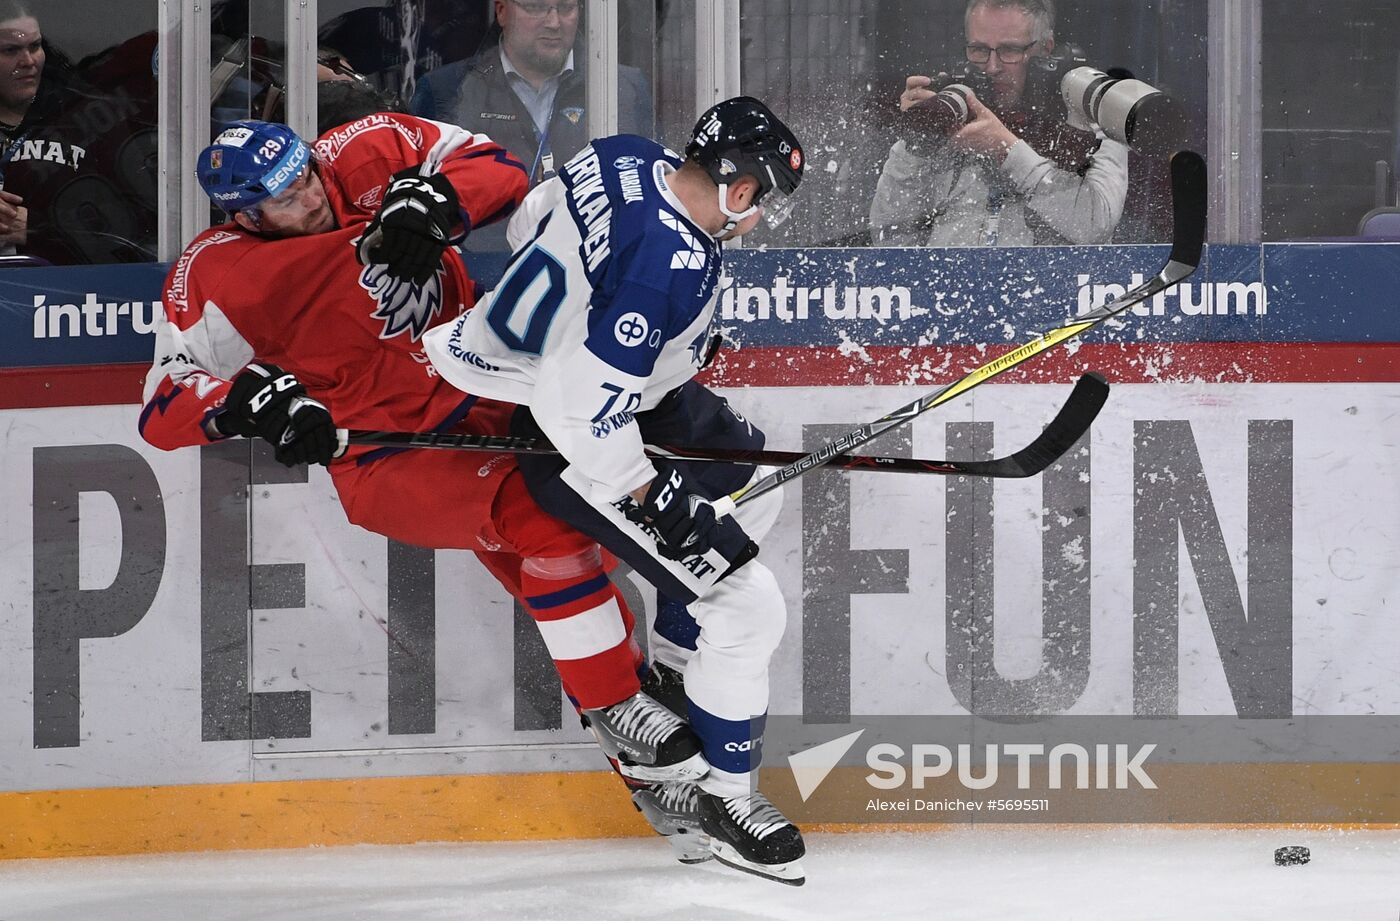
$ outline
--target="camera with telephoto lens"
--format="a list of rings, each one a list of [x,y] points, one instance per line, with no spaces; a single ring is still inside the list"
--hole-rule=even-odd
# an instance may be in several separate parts
[[[941,71],[933,78],[928,88],[934,91],[934,95],[899,113],[899,128],[909,150],[917,155],[928,155],[946,139],[971,121],[972,115],[968,96],[974,94],[980,99],[990,98],[991,81],[973,67],[959,66]]]
[[[1187,128],[1184,113],[1174,99],[1122,69],[1100,70],[1089,65],[1082,49],[1066,42],[1051,54],[1030,57],[1022,98],[1004,103],[996,99],[990,78],[970,63],[960,63],[939,72],[929,86],[935,94],[900,114],[900,132],[911,152],[925,156],[972,119],[968,95],[975,94],[1013,133],[1062,168],[1074,171],[1086,167],[1088,158],[1098,144],[1094,128],[1100,128],[1105,135],[1148,155],[1173,152],[1184,140]]]
[[[935,95],[912,106],[906,116],[912,127],[932,136],[953,134],[971,120],[971,112],[968,97],[973,91],[966,85],[959,83],[951,83],[937,91]]]
[[[1181,108],[1171,97],[1141,80],[1113,75],[1089,66],[1079,66],[1065,72],[1060,84],[1061,92],[1071,123],[1097,124],[1107,136],[1145,153],[1170,153],[1185,137],[1185,118]]]

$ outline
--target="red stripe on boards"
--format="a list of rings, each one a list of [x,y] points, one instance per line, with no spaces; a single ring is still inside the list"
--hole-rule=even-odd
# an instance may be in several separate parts
[[[994,383],[1070,383],[1086,370],[1102,371],[1112,383],[1128,384],[1206,381],[1214,383],[1400,383],[1400,343],[1211,343],[1069,344],[1058,346],[995,379]],[[935,386],[949,382],[1015,346],[908,347],[874,346],[857,350],[850,348],[794,346],[727,350],[701,379],[714,387],[740,387],[908,385]],[[148,363],[0,368],[0,409],[101,405],[139,404]]]
[[[143,382],[151,364],[143,363],[37,367],[0,369],[0,409],[133,404],[141,404]]]
[[[1400,343],[1213,343],[1076,344],[1071,342],[1053,348],[994,379],[993,383],[1070,383],[1086,370],[1102,371],[1111,383],[1130,384],[1182,382],[1242,383],[1335,382],[1339,383],[1400,382]],[[1013,346],[958,346],[837,348],[827,347],[787,347],[742,349],[726,351],[702,379],[713,386],[830,386],[909,385],[932,386],[949,383],[1009,350]]]

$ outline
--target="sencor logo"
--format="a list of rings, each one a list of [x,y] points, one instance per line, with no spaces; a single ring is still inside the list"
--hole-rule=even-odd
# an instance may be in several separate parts
[[[265,182],[265,186],[271,194],[276,195],[280,189],[298,176],[309,155],[309,148],[303,143],[298,143],[286,160]]]

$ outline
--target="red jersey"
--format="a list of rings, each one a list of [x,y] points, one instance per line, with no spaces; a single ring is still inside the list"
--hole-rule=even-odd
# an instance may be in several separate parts
[[[422,350],[421,337],[428,328],[456,318],[474,304],[477,291],[456,251],[446,251],[439,271],[422,286],[388,277],[382,265],[360,266],[354,245],[379,207],[392,173],[420,164],[425,175],[439,173],[450,178],[469,226],[480,226],[510,214],[528,189],[525,168],[486,136],[409,115],[382,113],[363,118],[326,133],[314,145],[319,174],[339,229],[315,235],[270,239],[246,232],[231,222],[200,233],[183,252],[166,279],[153,367],[146,379],[139,431],[149,443],[165,450],[211,442],[203,423],[222,407],[232,377],[255,357],[292,372],[343,428],[421,432],[453,426],[474,400],[441,379]]]

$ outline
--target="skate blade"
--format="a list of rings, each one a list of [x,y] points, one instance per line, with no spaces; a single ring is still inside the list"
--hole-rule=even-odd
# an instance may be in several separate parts
[[[665,836],[673,851],[673,855],[680,864],[693,865],[707,862],[714,856],[711,849],[709,838],[704,835],[691,832],[679,832]]]
[[[678,862],[687,866],[705,863],[714,858],[713,853],[707,848],[703,850],[683,850],[679,848],[675,848],[673,854]]]
[[[697,753],[684,761],[665,766],[645,765],[625,762],[619,759],[617,769],[625,778],[653,783],[660,783],[680,781],[695,781],[706,775],[710,768],[702,753]]]
[[[731,868],[780,883],[793,886],[802,886],[805,882],[805,873],[799,860],[783,864],[762,864],[745,859],[733,847],[712,838],[711,847],[715,859],[720,863]]]

